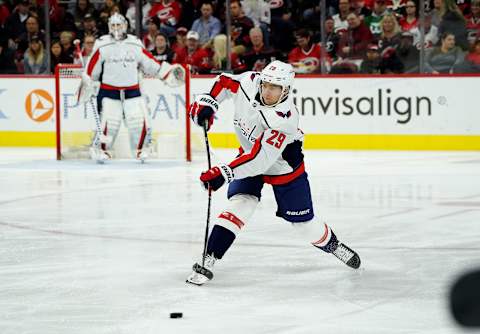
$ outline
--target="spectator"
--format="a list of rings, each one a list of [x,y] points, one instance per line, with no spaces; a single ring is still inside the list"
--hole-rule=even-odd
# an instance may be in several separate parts
[[[213,11],[213,6],[211,2],[204,2],[201,7],[201,17],[194,21],[191,30],[195,31],[199,34],[200,38],[199,40],[201,45],[205,47],[212,41],[214,37],[220,33],[222,26],[220,20],[212,15]]]
[[[83,29],[79,31],[77,37],[82,40],[83,40],[86,35],[92,35],[96,38],[99,38],[101,35],[100,31],[97,28],[96,20],[92,14],[86,14],[84,18],[82,23]]]
[[[466,25],[466,21],[462,13],[459,8],[453,0],[443,0],[443,4],[441,10],[441,21],[439,27],[439,34],[442,35],[448,32],[453,34],[456,38],[454,40],[458,46],[465,50],[468,48],[467,34]]]
[[[213,66],[212,70],[216,72],[223,71],[227,68],[227,46],[226,48],[227,40],[227,35],[221,34],[215,37],[212,44],[213,48],[212,65]],[[231,55],[231,68],[234,73],[239,73],[244,72],[246,68],[245,64],[241,61],[236,53],[232,52]]]
[[[17,67],[16,67],[14,59],[15,59],[14,53],[8,46],[8,39],[6,35],[2,35],[4,36],[0,36],[0,74],[16,74],[17,72]]]
[[[168,36],[173,36],[176,30],[177,25],[180,20],[182,11],[181,6],[178,1],[174,0],[161,0],[154,4],[151,9],[149,13],[149,17],[157,16],[160,20],[160,31],[164,33]]]
[[[480,73],[480,39],[477,39],[473,44],[470,51],[467,55],[465,59],[470,68],[469,72],[475,72]]]
[[[13,43],[18,43],[18,37],[25,33],[26,33],[26,21],[29,16],[29,6],[30,4],[28,0],[20,0],[15,8],[13,12],[7,19],[5,23],[5,28],[7,36]]]
[[[0,28],[4,26],[6,22],[8,17],[10,16],[10,12],[9,5],[4,2],[4,0],[0,0]]]
[[[365,1],[363,0],[353,0],[351,4],[352,8],[350,9],[353,11],[358,15],[361,20],[363,20],[367,17],[371,15],[373,13],[366,7],[365,6]]]
[[[45,41],[43,32],[40,31],[40,25],[38,17],[34,16],[29,16],[26,21],[26,31],[19,36],[18,41],[18,50],[22,53],[26,50],[29,44],[29,42],[32,36],[37,36],[40,40]]]
[[[67,56],[63,50],[59,40],[53,40],[51,44],[50,50],[51,64],[51,72],[54,73],[55,69],[58,64],[68,64],[73,62],[71,58]]]
[[[239,0],[233,0],[230,4],[230,8],[232,24],[232,38],[235,45],[234,52],[241,55],[245,52],[246,48],[251,45],[249,34],[250,29],[253,28],[254,25],[252,20],[244,15],[242,9],[241,4]]]
[[[266,65],[275,60],[280,58],[278,51],[270,47],[265,47],[263,40],[263,35],[262,31],[259,27],[255,27],[250,30],[249,37],[253,45],[247,49],[245,53],[240,57],[245,64],[246,70],[255,71],[259,72],[263,70]]]
[[[345,58],[352,60],[360,60],[364,58],[367,46],[373,39],[372,33],[365,23],[362,22],[358,16],[354,13],[350,13],[347,18],[349,26],[347,33],[343,34],[341,38],[339,43],[339,47],[337,53],[340,57]]]
[[[401,30],[396,18],[392,13],[387,13],[383,18],[380,24],[381,29],[381,33],[379,37],[378,45],[381,52],[388,47],[396,47],[400,42]]]
[[[155,37],[159,34],[160,30],[160,20],[157,16],[153,16],[155,17],[152,17],[148,20],[147,31],[143,38],[143,43],[144,45],[147,50],[152,51],[155,47]]]
[[[381,58],[380,51],[377,45],[375,44],[369,44],[366,51],[366,55],[365,58],[361,64],[360,68],[359,73],[366,74],[380,74],[380,68]]]
[[[440,25],[441,19],[441,10],[443,2],[443,0],[433,0],[433,8],[431,12],[432,20],[432,25],[433,25],[437,27]]]
[[[268,27],[271,23],[271,15],[270,4],[268,0],[242,0],[242,7],[244,11],[244,14],[252,20],[255,26],[259,26],[262,30],[264,37],[264,41],[265,45],[269,45],[268,31]]]
[[[199,74],[204,74],[209,72],[212,66],[208,52],[204,49],[200,47],[198,32],[192,31],[187,32],[187,48],[186,63],[191,65],[191,69],[192,73]]]
[[[471,14],[466,17],[467,19],[466,27],[467,31],[467,37],[469,44],[469,45],[473,45],[477,40],[480,36],[480,0],[473,0],[471,3]]]
[[[417,27],[418,23],[417,16],[417,8],[415,3],[416,2],[408,0],[405,6],[405,12],[406,12],[405,16],[401,18],[399,23],[403,31],[409,31]]]
[[[332,17],[327,17],[325,21],[325,32],[326,36],[325,38],[326,50],[329,56],[332,60],[336,60],[337,57],[336,50],[337,52],[340,36],[334,32],[334,22]]]
[[[364,21],[366,25],[367,25],[374,36],[378,36],[381,34],[381,30],[380,23],[383,18],[384,15],[387,14],[386,0],[375,0],[372,13],[370,16],[366,17]]]
[[[439,39],[438,36],[438,28],[432,24],[432,15],[426,14],[424,17],[424,34],[425,32],[424,41],[424,49],[431,49],[435,45],[436,45]],[[414,35],[414,44],[419,50],[421,47],[420,40],[421,36],[420,27],[416,27],[409,31]]]
[[[176,40],[172,46],[172,50],[174,53],[174,57],[173,62],[176,63],[185,63],[186,59],[186,43],[187,39],[186,36],[188,31],[187,28],[183,27],[179,27],[176,31],[176,37],[175,35]]]
[[[77,30],[83,30],[83,21],[86,15],[89,14],[93,17],[97,16],[96,15],[96,12],[94,7],[90,2],[90,0],[77,0],[74,12],[74,20]]]
[[[419,73],[419,50],[413,45],[414,39],[414,35],[410,32],[403,32],[401,36],[400,43],[396,49],[396,53],[404,68],[403,73]]]
[[[444,33],[441,37],[441,45],[432,49],[426,58],[425,67],[426,71],[433,74],[448,73],[454,73],[456,67],[460,65],[464,60],[464,54],[460,47],[455,46],[455,35],[452,33]]]
[[[276,49],[283,53],[286,56],[290,50],[294,47],[294,32],[296,28],[292,16],[292,5],[290,0],[283,0],[281,1],[271,1],[271,45]]]
[[[344,32],[348,30],[348,26],[347,17],[350,12],[350,4],[349,0],[339,0],[338,7],[338,14],[333,15],[332,17],[334,21],[334,28],[336,33]]]
[[[96,39],[97,38],[93,35],[85,35],[83,39],[83,46],[81,52],[81,53],[83,60],[83,65],[86,65],[90,59],[92,55],[93,49]],[[82,64],[82,61],[78,55],[74,58],[74,63],[78,64]]]
[[[60,43],[62,47],[62,49],[65,55],[71,59],[70,63],[73,63],[75,49],[73,45],[73,33],[69,31],[62,31],[60,34]]]
[[[43,43],[38,36],[32,36],[30,41],[29,46],[24,55],[24,70],[25,74],[49,74],[49,69],[47,65],[47,57],[43,45]]]
[[[166,61],[169,63],[173,63],[174,54],[171,48],[170,47],[168,38],[165,34],[161,33],[158,33],[155,38],[154,43],[154,49],[152,50],[152,54],[158,62]]]
[[[104,4],[102,8],[100,10],[100,17],[106,17],[106,18],[110,17],[113,13],[114,6],[116,5],[116,0],[104,0]]]
[[[329,67],[331,64],[331,60],[319,43],[312,43],[310,32],[304,29],[299,29],[296,34],[296,38],[298,46],[293,49],[288,55],[288,62],[293,66],[295,73],[314,73],[320,69],[322,56],[325,59],[326,63]]]

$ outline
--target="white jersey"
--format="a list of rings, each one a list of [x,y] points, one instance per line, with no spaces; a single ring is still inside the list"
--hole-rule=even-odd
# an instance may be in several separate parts
[[[128,35],[124,40],[116,40],[110,35],[105,35],[96,40],[92,54],[90,59],[86,66],[86,74],[91,77],[94,81],[100,81],[104,87],[113,88],[138,88],[139,80],[138,70],[140,69],[145,73],[151,75],[157,75],[161,69],[162,65],[156,61],[154,57],[144,47],[141,41],[133,35]]]
[[[299,119],[299,113],[293,103],[291,93],[286,100],[273,107],[264,106],[259,100],[258,88],[260,73],[256,72],[246,72],[240,75],[221,74],[217,78],[209,94],[220,103],[227,98],[232,98],[234,105],[234,128],[241,147],[242,154],[228,165],[234,170],[235,180],[253,176],[262,175],[266,183],[275,184],[282,184],[290,182],[304,172],[303,155],[301,149],[303,141],[303,134],[298,127]],[[216,116],[221,117],[221,113]]]

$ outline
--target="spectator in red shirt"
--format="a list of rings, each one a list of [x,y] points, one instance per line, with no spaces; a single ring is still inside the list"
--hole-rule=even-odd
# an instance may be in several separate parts
[[[475,67],[477,72],[480,72],[480,39],[477,39],[474,43],[470,51],[467,55],[466,57],[466,61],[467,61]]]
[[[152,17],[148,20],[147,31],[143,37],[143,43],[145,47],[148,51],[152,51],[154,49],[155,45],[154,40],[155,42],[155,37],[157,36],[160,31],[160,20],[158,17],[154,16],[155,17]]]
[[[348,25],[349,23],[348,31],[341,37],[337,54],[342,58],[353,59],[364,59],[366,49],[368,44],[373,40],[373,36],[370,30],[360,19],[356,13],[350,13],[347,17]]]
[[[418,24],[417,15],[417,7],[414,1],[407,1],[405,8],[406,13],[405,16],[400,19],[399,23],[403,31],[410,31],[415,28],[416,28]]]
[[[8,7],[4,2],[3,0],[0,0],[0,27],[3,27],[6,22],[7,19],[10,15],[10,11]]]
[[[186,63],[191,65],[191,69],[192,73],[199,74],[203,74],[208,73],[212,67],[209,54],[206,50],[200,47],[199,38],[199,34],[194,31],[189,31],[187,34],[187,48]]]
[[[473,45],[477,40],[480,36],[480,0],[473,0],[471,4],[471,14],[466,17],[467,19],[466,27],[467,29],[467,36],[469,43],[469,44]]]
[[[259,72],[263,70],[266,65],[275,60],[279,58],[279,52],[272,47],[265,47],[263,40],[263,35],[262,31],[259,27],[255,27],[250,30],[249,35],[252,44],[241,57],[246,66],[246,70],[256,71]]]
[[[288,55],[288,62],[293,66],[295,73],[312,73],[318,71],[321,65],[321,58],[324,57],[327,65],[329,66],[331,62],[330,58],[326,53],[320,45],[319,43],[312,43],[310,32],[304,29],[301,29],[296,32],[296,39],[298,46],[291,50],[291,51]]]
[[[171,48],[174,53],[173,63],[185,63],[186,57],[186,43],[187,39],[186,37],[188,30],[188,29],[184,27],[180,27],[176,30],[176,34],[175,36],[176,40],[173,44]]]
[[[161,0],[154,4],[151,9],[149,13],[149,17],[157,16],[160,20],[160,31],[164,33],[168,36],[173,36],[175,33],[177,25],[180,20],[182,11],[181,6],[178,1],[174,0]]]

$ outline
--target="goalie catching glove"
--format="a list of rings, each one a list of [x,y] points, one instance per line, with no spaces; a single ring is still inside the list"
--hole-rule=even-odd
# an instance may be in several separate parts
[[[224,164],[220,164],[220,165],[213,167],[207,171],[201,173],[200,179],[206,190],[210,189],[214,191],[218,190],[225,182],[229,183],[234,180],[234,174],[232,170],[229,166]]]
[[[203,127],[205,123],[207,126],[207,130],[209,130],[214,120],[214,116],[218,109],[218,103],[211,95],[205,94],[200,94],[196,96],[195,101],[191,106],[189,112],[192,119],[194,123]]]
[[[181,65],[177,64],[172,65],[164,61],[161,64],[161,66],[157,76],[169,86],[174,88],[183,85],[185,82],[185,70]]]

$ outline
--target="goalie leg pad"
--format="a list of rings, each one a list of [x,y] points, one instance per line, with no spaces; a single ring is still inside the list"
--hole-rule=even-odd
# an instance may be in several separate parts
[[[255,196],[239,194],[230,198],[229,204],[226,210],[219,215],[210,235],[207,247],[207,253],[220,260],[233,243],[237,234],[251,217],[253,214],[259,202]]]
[[[143,97],[136,97],[125,100],[124,105],[125,118],[125,122],[129,132],[130,142],[132,150],[136,150],[137,155],[143,148],[147,146],[150,141],[150,128],[148,120]]]
[[[107,98],[102,98],[101,128],[104,135],[112,138],[107,142],[101,144],[102,150],[109,150],[113,147],[116,138],[120,129],[123,114],[122,110],[122,104],[120,100],[118,100]]]

